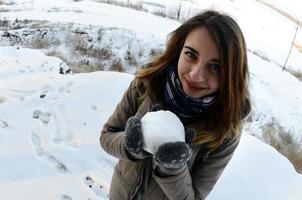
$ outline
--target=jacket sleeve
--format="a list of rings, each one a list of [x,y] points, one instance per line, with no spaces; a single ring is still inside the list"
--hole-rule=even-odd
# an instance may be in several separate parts
[[[133,80],[117,106],[115,110],[103,127],[100,138],[100,143],[102,148],[108,153],[113,156],[117,158],[132,161],[132,159],[128,156],[125,148],[123,144],[124,136],[124,131],[126,123],[129,117],[134,116],[136,112],[137,108],[137,90],[135,80]]]
[[[170,200],[174,199],[193,200],[204,200],[213,188],[215,184],[221,175],[226,166],[230,160],[239,142],[240,138],[240,133],[239,136],[234,137],[224,143],[217,149],[210,154],[206,161],[202,159],[196,160],[193,168],[191,174],[187,168],[184,172],[176,176],[172,176],[167,178],[163,178],[155,175],[155,179],[168,198]]]

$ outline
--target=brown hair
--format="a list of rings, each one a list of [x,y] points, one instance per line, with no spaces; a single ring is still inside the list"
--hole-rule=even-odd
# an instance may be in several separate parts
[[[162,88],[161,75],[162,71],[173,64],[177,64],[182,48],[189,33],[194,29],[198,27],[205,27],[210,32],[218,47],[220,56],[220,66],[218,100],[209,117],[193,127],[204,132],[198,134],[194,142],[196,144],[205,144],[212,150],[219,146],[228,135],[235,134],[240,125],[241,115],[244,110],[249,95],[248,90],[248,71],[246,45],[244,38],[239,26],[230,16],[211,10],[201,13],[191,18],[178,27],[177,29],[170,33],[167,41],[165,51],[159,56],[150,62],[147,67],[140,70],[136,76],[138,80],[148,79],[150,83],[150,87],[145,91],[145,95],[150,90],[158,94],[158,88]]]

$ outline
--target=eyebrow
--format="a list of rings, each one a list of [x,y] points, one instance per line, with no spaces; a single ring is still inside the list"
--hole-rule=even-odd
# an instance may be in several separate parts
[[[184,46],[184,48],[186,48],[194,52],[195,54],[199,55],[199,53],[193,48],[188,46]]]
[[[190,50],[199,56],[198,50],[197,52],[194,48],[193,48],[189,46],[184,46],[184,48],[186,48]],[[215,62],[220,63],[220,60],[216,58],[212,59],[211,61]]]

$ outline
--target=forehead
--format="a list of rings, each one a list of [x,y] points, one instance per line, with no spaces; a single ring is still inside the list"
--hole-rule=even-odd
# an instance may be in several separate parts
[[[218,58],[219,58],[219,50],[217,44],[214,39],[210,32],[209,32],[207,28],[203,27],[199,27],[194,29],[187,35],[184,46],[190,46],[190,47],[195,49],[198,53],[202,53],[202,54],[206,53],[211,55],[211,57]]]

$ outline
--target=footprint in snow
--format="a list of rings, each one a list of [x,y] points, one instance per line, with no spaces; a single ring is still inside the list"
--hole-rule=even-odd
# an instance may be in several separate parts
[[[79,141],[73,131],[66,127],[65,124],[70,124],[70,120],[71,116],[70,117],[69,113],[64,105],[59,105],[58,108],[53,111],[53,116],[52,114],[53,121],[55,126],[53,132],[53,138],[52,140],[54,144],[58,144],[62,145],[62,144],[70,148],[77,148],[79,145]]]
[[[73,200],[71,197],[65,194],[64,193],[61,197],[61,200]]]
[[[36,154],[41,160],[45,161],[50,165],[59,173],[64,174],[69,173],[69,171],[67,167],[65,165],[52,155],[45,151],[42,145],[42,142],[40,136],[33,132],[31,134],[31,142],[34,150]]]
[[[27,70],[29,73],[33,73],[35,71],[30,67],[32,66],[26,66]]]
[[[52,85],[48,84],[45,85],[44,84],[40,90],[41,90],[39,97],[41,98],[44,98],[46,96],[50,93],[54,91],[54,87]]]
[[[43,124],[46,125],[49,123],[51,115],[51,113],[45,112],[45,113],[40,110],[36,110],[33,112],[33,116],[31,116],[35,119],[40,119]]]
[[[53,156],[51,154],[50,156],[47,152],[47,156],[46,158],[49,163],[50,164],[51,164],[54,169],[58,172],[64,174],[69,173],[69,171],[65,165]]]
[[[71,93],[71,90],[70,89],[73,84],[74,86],[74,82],[72,81],[71,81],[67,82],[67,84],[65,86],[61,86],[58,91],[60,92],[58,93],[64,93],[62,92]]]
[[[97,197],[108,198],[108,190],[105,188],[103,184],[97,182],[89,175],[88,175],[84,177],[84,183]]]
[[[21,101],[25,100],[25,96],[26,98],[36,94],[36,90],[30,90],[26,91],[22,90],[11,89],[10,91],[9,89],[10,97],[13,97],[11,98],[16,99],[20,101]]]
[[[5,103],[7,100],[8,99],[4,96],[0,96],[0,104],[3,103]]]
[[[36,156],[43,156],[45,154],[44,149],[42,146],[42,142],[40,137],[35,133],[32,132],[31,135],[31,141],[36,154],[38,155]]]
[[[96,111],[98,110],[97,106],[93,105],[90,106],[91,110]]]
[[[43,89],[40,95],[40,98],[43,98],[47,95],[48,91],[47,89]]]

